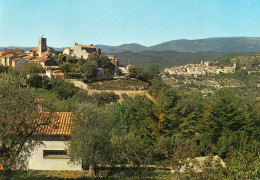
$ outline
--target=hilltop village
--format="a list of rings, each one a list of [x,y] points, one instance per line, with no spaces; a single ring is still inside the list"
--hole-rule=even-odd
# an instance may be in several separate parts
[[[37,75],[43,76],[48,79],[55,78],[59,78],[64,79],[64,74],[53,58],[51,58],[51,55],[62,55],[60,54],[70,55],[79,59],[87,60],[90,53],[97,53],[97,49],[92,45],[81,45],[76,42],[74,48],[63,49],[65,50],[63,52],[57,51],[47,45],[47,38],[39,37],[38,42],[38,47],[27,51],[25,51],[18,49],[6,49],[0,52],[0,65],[9,67],[14,69],[19,72],[22,72],[23,68],[29,63],[37,63],[41,65],[45,70],[47,74],[40,73]],[[113,63],[115,67],[114,74],[116,77],[118,74],[118,67],[119,63],[118,59],[116,59],[114,55],[104,55]],[[105,77],[104,71],[100,68],[98,68],[97,77]]]

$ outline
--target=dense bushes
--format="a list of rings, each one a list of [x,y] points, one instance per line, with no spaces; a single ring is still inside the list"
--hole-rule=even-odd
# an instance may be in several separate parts
[[[69,79],[78,79],[83,77],[81,73],[72,72],[68,72],[67,74],[66,72],[66,78]]]
[[[57,94],[57,96],[61,99],[68,99],[68,98],[73,96],[76,92],[73,84],[60,79],[52,79],[48,84],[46,88],[46,89],[50,90],[56,94]]]

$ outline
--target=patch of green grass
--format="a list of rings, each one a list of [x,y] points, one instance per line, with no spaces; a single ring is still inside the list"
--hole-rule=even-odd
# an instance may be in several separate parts
[[[99,171],[97,177],[95,178],[91,178],[87,176],[88,172],[87,170],[75,171],[65,171],[67,170],[61,171],[34,170],[22,171],[12,171],[9,175],[3,176],[4,171],[0,171],[0,179],[13,180],[64,180],[62,179],[71,180],[90,180],[95,179],[110,180],[119,179],[117,180],[126,179],[132,180],[135,179],[172,179],[174,175],[169,172],[171,171],[154,169],[148,169],[146,172],[144,169],[136,168],[111,168],[113,169],[101,170]]]
[[[71,179],[79,179],[77,180],[84,179],[94,179],[92,178],[87,178],[87,175],[88,171],[49,171],[33,170],[30,170],[26,171],[13,171],[8,175],[3,176],[3,172],[0,172],[0,179],[17,180],[52,180]],[[1,175],[2,173],[2,177]]]

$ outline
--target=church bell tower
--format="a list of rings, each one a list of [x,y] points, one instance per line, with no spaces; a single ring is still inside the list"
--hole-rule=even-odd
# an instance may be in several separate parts
[[[38,54],[40,57],[42,53],[47,51],[47,39],[43,37],[39,37],[38,42]]]

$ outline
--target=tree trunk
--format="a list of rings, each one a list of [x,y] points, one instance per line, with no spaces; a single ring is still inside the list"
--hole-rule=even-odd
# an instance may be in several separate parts
[[[94,164],[91,164],[90,162],[89,167],[89,171],[88,176],[91,177],[96,177],[96,170]]]
[[[175,180],[179,180],[179,170],[178,172],[177,170],[176,175],[174,179]]]

